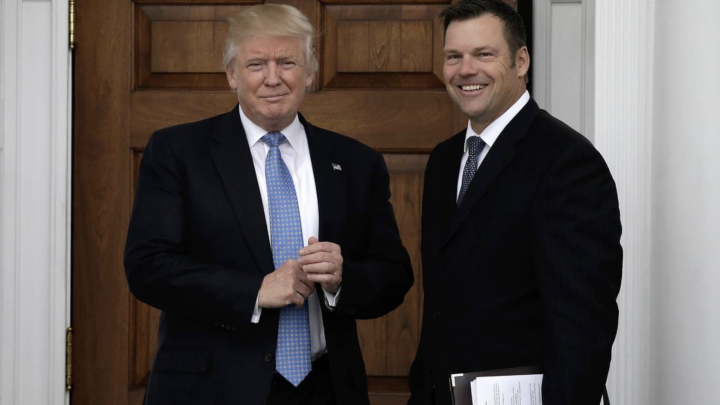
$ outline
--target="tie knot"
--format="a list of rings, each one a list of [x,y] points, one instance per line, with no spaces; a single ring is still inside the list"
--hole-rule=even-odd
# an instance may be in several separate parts
[[[485,142],[478,136],[471,136],[468,140],[468,145],[469,155],[474,156],[478,156],[483,149],[485,145]]]
[[[278,132],[270,132],[263,136],[261,140],[270,147],[276,147],[286,141],[286,137],[282,133]]]

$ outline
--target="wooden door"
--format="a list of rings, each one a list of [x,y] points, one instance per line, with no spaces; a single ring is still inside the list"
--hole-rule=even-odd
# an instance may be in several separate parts
[[[128,292],[121,260],[137,172],[145,144],[153,130],[230,111],[237,99],[229,89],[220,63],[227,17],[255,2],[239,0],[77,0],[76,5],[76,39],[74,87],[73,327],[75,332],[73,405],[141,404],[156,346],[156,328],[159,312],[135,300]],[[464,127],[466,120],[452,105],[442,83],[442,28],[435,16],[450,0],[337,0],[281,0],[300,8],[323,35],[318,44],[320,67],[312,93],[307,96],[301,110],[311,123],[352,136],[383,152],[391,173],[392,199],[403,239],[412,259],[417,281],[401,307],[382,319],[360,322],[359,331],[373,404],[405,404],[407,396],[406,377],[419,340],[421,313],[420,211],[423,173],[429,151],[439,142]]]

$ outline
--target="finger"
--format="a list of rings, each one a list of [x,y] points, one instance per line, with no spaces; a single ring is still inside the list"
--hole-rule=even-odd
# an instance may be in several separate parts
[[[299,294],[305,299],[312,293],[312,289],[309,286],[302,283],[298,283],[295,287],[297,293]]]
[[[292,301],[298,308],[302,307],[304,304],[305,299],[301,294],[296,292],[294,295],[294,299]]]
[[[312,275],[308,275],[308,278],[316,283],[333,283],[338,281],[337,277],[335,275],[329,274],[310,274]]]
[[[337,272],[338,268],[334,263],[328,262],[322,262],[320,263],[316,263],[305,265],[303,267],[303,271],[306,273],[308,277],[312,274],[333,274]]]
[[[299,270],[301,269],[300,264],[298,261],[294,260],[288,260],[280,267],[283,268],[288,268],[292,269]]]
[[[333,262],[333,257],[331,253],[323,252],[317,252],[304,256],[303,256],[298,259],[298,263],[301,265],[324,262]]]
[[[308,240],[308,245],[312,245],[313,244],[318,243],[318,238],[311,236]]]
[[[307,274],[303,271],[299,270],[296,277],[296,284],[302,284],[308,287],[309,288],[314,288],[314,283],[307,278]]]
[[[318,242],[311,245],[306,246],[299,251],[300,256],[304,256],[310,254],[322,251],[327,252],[332,252],[336,250],[336,244],[329,242]]]

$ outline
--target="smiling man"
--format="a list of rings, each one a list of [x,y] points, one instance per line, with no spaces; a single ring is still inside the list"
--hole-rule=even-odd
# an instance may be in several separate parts
[[[311,125],[298,112],[318,67],[314,52],[314,30],[305,16],[296,8],[280,5],[260,5],[247,8],[231,19],[223,58],[229,86],[237,94],[238,104],[231,112],[197,122],[160,130],[153,135],[144,151],[125,253],[125,264],[129,288],[140,300],[162,310],[158,334],[158,351],[153,364],[145,401],[146,405],[179,404],[235,405],[368,404],[367,383],[354,320],[381,316],[399,306],[414,280],[409,258],[401,243],[389,196],[389,177],[382,155],[354,140]]]
[[[469,118],[467,129],[438,145],[431,155],[426,168],[422,221],[422,244],[424,307],[421,340],[410,374],[411,405],[450,404],[449,377],[454,374],[527,366],[541,366],[544,372],[542,391],[543,403],[551,405],[598,405],[603,394],[618,322],[617,296],[620,288],[622,266],[621,229],[616,186],[602,157],[583,136],[542,110],[525,90],[530,62],[522,19],[513,8],[498,0],[461,0],[440,13],[445,29],[443,74],[449,96]]]

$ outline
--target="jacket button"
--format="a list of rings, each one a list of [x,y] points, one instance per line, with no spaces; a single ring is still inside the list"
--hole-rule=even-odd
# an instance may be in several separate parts
[[[274,358],[273,354],[269,353],[267,353],[264,358],[264,360],[267,364],[268,363],[272,362]]]
[[[440,318],[440,311],[435,311],[432,316],[434,318],[432,319],[436,319]]]

